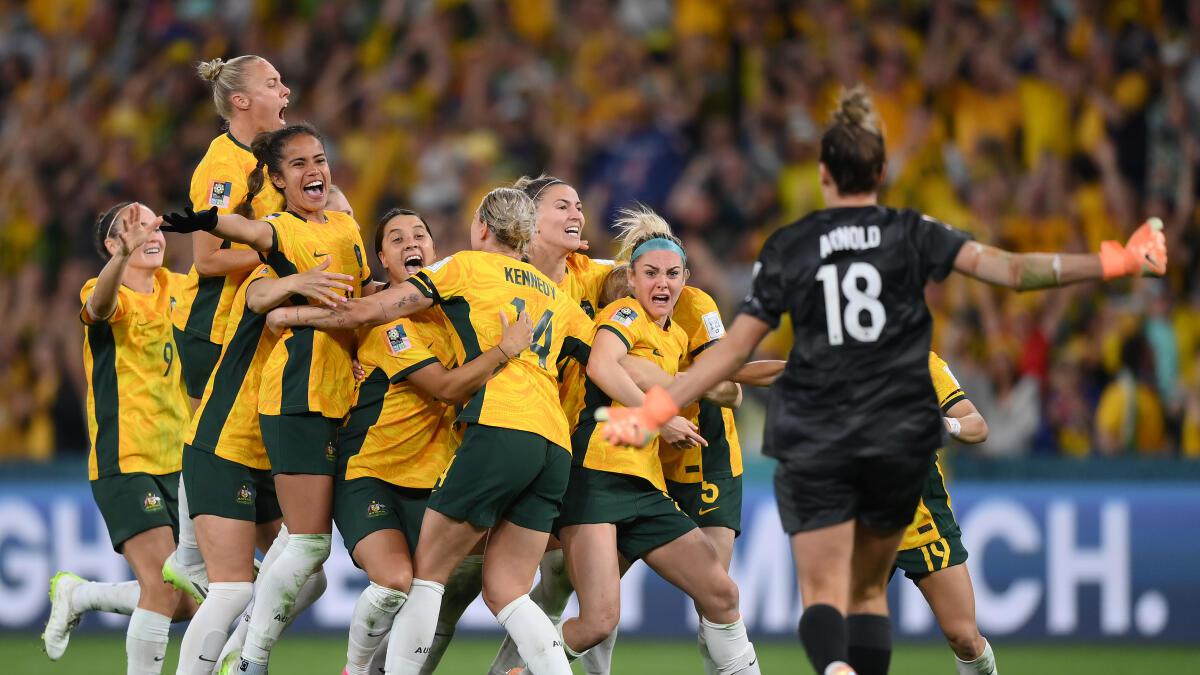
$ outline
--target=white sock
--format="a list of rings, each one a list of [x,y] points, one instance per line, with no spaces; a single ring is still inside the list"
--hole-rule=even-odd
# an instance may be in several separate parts
[[[388,646],[387,641],[383,641],[377,648],[372,656],[367,672],[371,675],[384,675],[386,658],[388,650]]]
[[[527,595],[523,595],[510,603],[496,615],[498,621],[513,639],[532,673],[539,675],[573,675],[558,631],[550,620]]]
[[[349,629],[346,669],[350,675],[368,675],[371,661],[379,646],[390,631],[395,615],[407,598],[406,594],[401,591],[385,587],[371,582],[361,594],[356,604]]]
[[[169,637],[171,618],[167,616],[138,607],[132,613],[126,635],[127,675],[159,675],[165,658]]]
[[[983,652],[975,659],[968,662],[955,658],[957,671],[961,675],[973,675],[977,674],[990,675],[998,675],[998,670],[990,643],[985,640],[985,646]]]
[[[177,675],[210,675],[220,660],[222,649],[231,623],[249,603],[253,594],[253,584],[249,582],[216,582],[210,584],[209,594],[189,624],[181,645]]]
[[[408,599],[396,614],[389,639],[385,669],[386,675],[419,675],[430,651],[445,589],[442,584],[418,579],[413,579]]]
[[[256,583],[256,600],[242,652],[242,660],[263,666],[268,663],[270,651],[285,627],[290,623],[301,589],[328,557],[331,549],[332,534],[289,534],[286,547],[266,573],[260,575]]]
[[[703,631],[698,629],[698,644],[705,675],[718,675],[718,669],[709,652]]]
[[[137,581],[130,581],[118,583],[106,583],[89,581],[75,588],[72,592],[70,598],[70,606],[77,611],[98,611],[114,613],[128,616],[133,614],[135,610],[140,597],[140,588]]]
[[[730,624],[714,624],[701,616],[700,629],[712,659],[717,666],[719,672],[723,674],[746,673],[759,673],[760,669],[753,645],[749,642],[744,624],[741,618]]]
[[[562,648],[566,655],[569,664],[579,660],[586,658],[591,650],[586,648],[583,652],[577,652],[567,643],[563,634],[563,624],[559,623],[556,628]],[[525,666],[523,658],[520,665]]]
[[[244,644],[254,606],[254,600],[252,596],[241,617],[225,644],[218,659],[218,663],[222,663],[229,654],[235,651],[240,652]],[[287,546],[288,532],[285,525],[281,525],[276,537],[264,555],[259,568],[259,576],[265,575]]]
[[[588,675],[609,675],[611,671],[612,656],[617,638],[619,629],[615,628],[601,643],[594,646],[579,657],[580,662]]]
[[[431,675],[438,665],[454,637],[454,630],[463,614],[483,589],[483,555],[469,555],[460,562],[446,583],[446,589],[442,596],[442,607],[438,614],[437,626],[433,631],[433,642],[429,647],[429,653],[421,670],[421,675]]]
[[[181,471],[178,488],[178,500],[179,534],[175,556],[179,563],[188,566],[193,566],[204,562],[196,540],[194,527],[190,514],[183,478]]]
[[[323,594],[327,586],[327,578],[323,570],[319,568],[306,582],[297,595],[288,625],[314,603]],[[234,651],[240,652],[244,645],[253,613],[254,601],[253,596],[225,643],[219,656],[218,663],[222,663],[228,654]]]
[[[555,625],[557,625],[574,589],[567,574],[562,549],[545,552],[540,564],[541,576],[538,583],[528,595]],[[489,675],[505,675],[510,669],[525,665],[511,637],[506,634],[489,670]]]

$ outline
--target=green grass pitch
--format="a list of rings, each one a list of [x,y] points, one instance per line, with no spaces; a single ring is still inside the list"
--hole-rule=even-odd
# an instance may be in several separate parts
[[[1146,675],[1200,673],[1200,647],[1167,647],[1129,644],[1093,645],[1009,645],[1002,642],[995,645],[1000,672],[1010,675]],[[41,643],[35,635],[0,635],[0,672],[22,675],[60,674],[65,675],[121,675],[124,671],[124,642],[120,635],[76,635],[62,660],[51,664],[41,652]],[[630,639],[618,642],[613,667],[615,675],[650,675],[703,672],[694,644],[683,642],[659,642]],[[285,635],[276,648],[271,664],[274,675],[339,675],[343,666],[345,639],[307,634]],[[932,644],[902,644],[897,647],[891,671],[892,675],[954,675],[952,654],[944,646]],[[438,671],[450,675],[485,675],[499,640],[471,638],[455,641]],[[797,643],[763,642],[756,645],[764,675],[809,675],[812,671]],[[171,646],[162,673],[174,673],[180,633],[173,631]]]

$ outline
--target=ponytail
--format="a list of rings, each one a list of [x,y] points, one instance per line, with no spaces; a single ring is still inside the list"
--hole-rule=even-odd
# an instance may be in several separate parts
[[[253,201],[261,191],[265,182],[264,175],[265,163],[260,160],[256,164],[254,169],[248,174],[247,181],[247,192],[242,201],[235,207],[234,212],[235,213],[249,219],[254,219],[253,205]]]
[[[614,225],[619,230],[615,240],[621,245],[614,259],[623,262],[630,262],[636,249],[648,241],[655,239],[663,239],[676,245],[679,249],[686,265],[686,259],[682,251],[682,241],[673,234],[667,221],[648,207],[640,204],[638,208],[620,210],[618,219]]]

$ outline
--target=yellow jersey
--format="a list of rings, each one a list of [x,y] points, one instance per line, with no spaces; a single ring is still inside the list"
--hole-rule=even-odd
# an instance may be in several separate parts
[[[512,319],[521,311],[526,311],[534,325],[531,347],[509,362],[464,406],[457,419],[462,423],[474,423],[535,433],[568,450],[570,446],[569,431],[558,393],[558,364],[562,355],[585,361],[591,341],[591,322],[578,303],[532,265],[498,253],[463,251],[424,268],[408,281],[443,309],[451,328],[457,363],[465,363],[498,344],[503,331],[498,312],[505,311]]]
[[[86,305],[96,286],[97,278],[89,279],[79,293],[83,306],[80,316],[84,326],[83,356],[87,387],[86,405],[90,446],[88,468],[90,480],[122,474],[140,472],[157,475],[179,471],[182,467],[182,432],[190,416],[190,405],[182,384],[170,313],[184,287],[185,277],[160,268],[154,272],[152,293],[144,294],[123,285],[118,288],[116,308],[107,321],[98,321],[89,315]]]
[[[248,177],[258,164],[249,148],[226,133],[215,138],[192,176],[189,193],[192,208],[198,212],[216,206],[219,214],[229,214],[238,206],[248,192]],[[172,317],[176,327],[215,344],[220,344],[225,332],[226,321],[236,292],[251,271],[214,276],[200,276],[193,265],[188,274],[185,289]],[[252,201],[253,217],[260,218],[285,209],[284,197],[265,180],[264,187]],[[221,247],[250,250],[248,246],[225,241]]]
[[[606,442],[603,435],[604,423],[598,423],[594,417],[596,409],[601,406],[621,407],[589,379],[585,404],[574,439],[574,463],[592,469],[641,477],[665,492],[666,486],[656,443],[646,448],[630,448],[613,445]],[[670,320],[662,327],[653,322],[636,299],[627,297],[619,299],[602,309],[595,323],[595,331],[609,331],[617,335],[626,346],[630,355],[648,360],[673,377],[677,372],[686,353],[688,340],[684,330]]]
[[[567,295],[577,301],[590,320],[594,319],[600,300],[606,278],[614,266],[613,261],[594,259],[580,253],[570,253],[566,261],[566,276],[557,286]],[[574,359],[569,359],[560,365],[560,400],[570,428],[574,429],[584,405],[585,387],[584,365]]]
[[[660,441],[659,451],[665,477],[669,480],[682,483],[696,483],[709,479],[739,476],[743,473],[742,453],[732,410],[702,399],[685,407],[679,414],[697,425],[699,432],[710,444],[706,447],[695,446],[682,449]],[[672,315],[672,321],[682,329],[688,338],[687,350],[680,370],[688,370],[697,356],[726,334],[718,306],[711,296],[699,288],[684,286]]]
[[[259,412],[266,415],[295,414],[313,412],[339,420],[349,411],[355,388],[351,365],[354,336],[350,332],[320,331],[305,326],[284,331],[263,369],[259,395]],[[362,284],[370,279],[370,270],[365,262],[363,245],[358,225],[350,215],[335,211],[325,211],[326,223],[313,223],[288,212],[271,215],[267,220],[275,230],[275,241],[271,250],[264,254],[265,261],[281,277],[306,271],[318,265],[328,256],[331,260],[327,272],[347,274],[360,281],[350,297],[359,297]]]
[[[253,469],[270,469],[270,464],[261,436],[258,413],[258,401],[262,370],[278,341],[278,336],[266,328],[266,317],[250,310],[246,304],[246,293],[251,284],[263,278],[274,278],[278,276],[270,266],[260,265],[238,289],[234,297],[222,342],[221,355],[211,374],[185,440],[189,445]]]
[[[904,534],[899,550],[907,550],[921,547],[952,534],[957,534],[957,527],[952,514],[950,497],[945,487],[945,481],[939,459],[935,456],[929,479],[911,524]],[[944,414],[959,401],[966,400],[966,396],[946,363],[932,350],[929,354],[929,368],[939,404]],[[953,528],[955,532],[947,532],[947,528]]]
[[[340,466],[344,467],[344,478],[350,480],[362,477],[372,477],[402,487],[432,489],[458,444],[453,427],[455,409],[419,389],[407,380],[408,375],[436,363],[448,369],[454,367],[455,357],[443,311],[437,308],[361,331],[357,356],[366,374],[345,425],[338,430],[337,441]]]

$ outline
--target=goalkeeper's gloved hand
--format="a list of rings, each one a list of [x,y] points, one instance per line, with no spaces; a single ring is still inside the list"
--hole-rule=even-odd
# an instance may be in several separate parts
[[[664,388],[653,386],[646,394],[642,406],[630,408],[610,408],[604,407],[597,410],[596,417],[597,421],[607,422],[604,431],[605,440],[611,444],[638,447],[644,446],[658,433],[662,426],[672,419],[678,412],[678,407]]]
[[[183,213],[174,212],[165,214],[162,217],[164,222],[160,230],[179,233],[188,233],[198,231],[211,231],[217,226],[218,220],[217,208],[215,207],[196,213],[189,205]]]
[[[1124,246],[1116,241],[1102,241],[1099,255],[1105,280],[1129,276],[1161,276],[1165,274],[1167,263],[1167,251],[1162,222],[1158,217],[1152,217],[1142,224],[1133,234]]]

